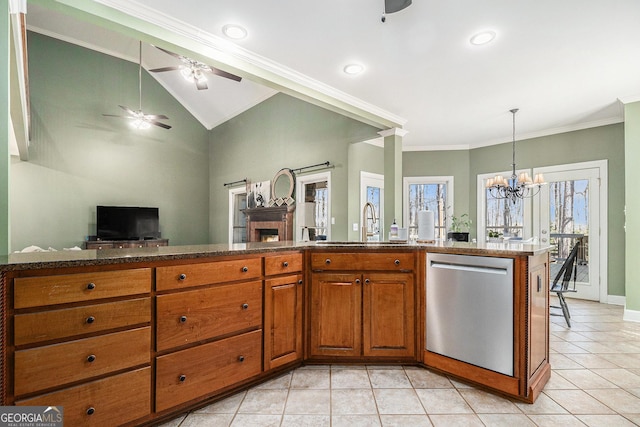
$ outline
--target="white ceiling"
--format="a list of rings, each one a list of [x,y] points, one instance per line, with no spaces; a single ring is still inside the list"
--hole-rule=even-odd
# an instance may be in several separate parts
[[[547,0],[525,1],[501,0],[416,0],[405,10],[387,16],[386,24],[381,22],[383,0],[266,1],[262,0],[95,0],[112,7],[126,7],[139,13],[138,18],[149,18],[197,29],[204,37],[223,37],[221,29],[227,23],[242,24],[250,35],[236,44],[253,55],[267,58],[283,68],[325,85],[406,120],[404,128],[410,132],[403,138],[404,150],[470,148],[511,140],[511,108],[518,107],[517,138],[521,139],[623,121],[623,110],[618,98],[640,100],[640,0]],[[199,92],[174,72],[153,75],[209,129],[274,94],[274,90],[244,78],[240,84],[220,77],[209,77],[209,90]],[[80,40],[87,46],[136,61],[137,41],[94,29],[29,5],[27,20],[30,29],[64,38]],[[146,69],[177,64],[176,59],[147,46],[143,62]],[[498,32],[495,40],[486,46],[472,46],[468,39],[478,31],[488,29]],[[351,61],[363,64],[367,69],[359,76],[348,76],[341,71]]]

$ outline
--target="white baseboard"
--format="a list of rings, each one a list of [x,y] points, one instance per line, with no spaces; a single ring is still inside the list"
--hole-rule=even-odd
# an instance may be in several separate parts
[[[638,310],[632,310],[628,309],[625,307],[623,318],[623,320],[627,321],[640,322],[640,311]]]
[[[608,295],[607,298],[607,304],[609,304],[625,306],[626,302],[626,297],[624,296],[612,295]]]

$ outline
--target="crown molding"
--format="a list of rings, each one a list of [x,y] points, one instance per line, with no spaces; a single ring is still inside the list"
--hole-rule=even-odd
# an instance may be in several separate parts
[[[635,95],[622,97],[619,97],[618,100],[623,104],[628,104],[638,102],[640,101],[640,94]]]
[[[406,119],[312,78],[290,68],[248,50],[219,36],[212,34],[131,0],[94,0],[95,2],[137,19],[156,26],[204,47],[207,55],[213,59],[229,66],[234,67],[246,73],[255,75],[273,88],[279,90],[285,87],[338,108],[348,109],[353,107],[373,117],[362,115],[363,119],[376,121],[377,116],[380,125],[388,127],[402,127],[407,123]],[[303,92],[303,87],[323,96],[319,98],[312,93]],[[358,115],[358,111],[348,111],[352,114]],[[73,0],[57,0],[65,2],[73,2]],[[272,79],[269,75],[277,77]]]
[[[394,128],[383,130],[378,132],[379,135],[383,137],[394,136],[404,137],[405,136],[410,132],[406,130],[401,128],[395,127]]]

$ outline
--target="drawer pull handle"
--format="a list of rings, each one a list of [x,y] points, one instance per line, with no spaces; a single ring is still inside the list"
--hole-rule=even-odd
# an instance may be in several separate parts
[[[244,362],[245,358],[243,355],[241,355],[238,357],[238,361],[240,362]]]
[[[92,354],[88,356],[86,360],[87,360],[87,362],[91,363],[95,361],[96,360],[96,356]]]
[[[370,278],[369,280],[368,278],[364,280],[365,285],[366,284],[369,284],[370,282]]]
[[[289,264],[286,260],[284,263],[283,261],[283,267],[285,267],[285,268],[289,266]]]
[[[299,279],[298,282],[299,285],[302,285],[303,284],[303,280],[301,279]]]
[[[87,284],[87,289],[90,290],[94,290],[96,287],[95,283],[91,283],[93,282]]]
[[[86,410],[86,414],[89,415],[89,416],[94,414],[95,413],[95,409],[94,407],[90,407]]]
[[[186,280],[187,277],[186,274],[183,273],[179,275],[179,280],[182,281]]]
[[[328,257],[325,261],[325,264],[329,265],[330,263],[331,265],[331,261]]]
[[[248,272],[248,270],[249,270],[247,266],[243,266],[245,267],[242,267],[242,272]]]
[[[95,319],[95,317],[94,316],[90,316],[86,319],[86,323],[89,324],[90,324],[94,323]]]
[[[355,282],[356,284],[360,284],[361,283],[360,279],[356,279]]]
[[[394,263],[396,266],[400,265],[400,260],[396,259],[394,262]]]
[[[187,316],[184,316],[184,315],[180,317],[180,321],[181,323],[185,323],[187,320]]]
[[[179,376],[179,381],[181,382],[185,382],[186,380],[186,375],[183,374]]]
[[[246,303],[244,303],[243,305],[242,303],[242,308],[243,310],[247,310],[249,307],[250,306]]]

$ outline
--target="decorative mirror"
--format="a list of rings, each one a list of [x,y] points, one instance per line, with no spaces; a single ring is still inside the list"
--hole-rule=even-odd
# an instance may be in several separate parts
[[[295,188],[295,177],[293,171],[287,168],[284,168],[277,172],[271,182],[271,198],[269,202],[269,206],[280,206],[285,205],[289,206],[295,203],[293,196]]]

